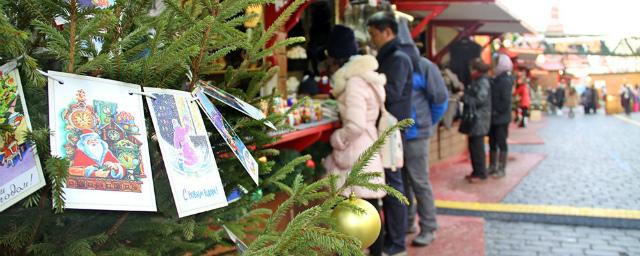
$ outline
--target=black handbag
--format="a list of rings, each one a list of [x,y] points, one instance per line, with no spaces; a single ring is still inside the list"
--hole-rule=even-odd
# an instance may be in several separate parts
[[[477,118],[476,109],[476,108],[474,104],[465,104],[464,110],[462,115],[461,122],[459,129],[459,132],[466,134],[470,134],[474,124],[475,124]]]

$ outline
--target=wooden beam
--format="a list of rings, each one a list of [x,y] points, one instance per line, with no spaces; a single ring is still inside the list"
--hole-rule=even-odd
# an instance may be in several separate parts
[[[455,42],[465,37],[467,37],[474,34],[483,24],[479,22],[471,22],[466,26],[464,27],[462,31],[460,31],[456,37],[452,40],[439,52],[438,52],[434,58],[435,63],[439,63],[443,60],[442,59],[449,51],[450,46]]]
[[[442,13],[449,5],[443,4],[435,4],[412,2],[400,2],[395,4],[398,10],[408,11],[428,11],[431,13],[423,18],[420,23],[413,28],[411,32],[413,38],[415,38],[422,32],[423,32],[428,23],[433,19]]]

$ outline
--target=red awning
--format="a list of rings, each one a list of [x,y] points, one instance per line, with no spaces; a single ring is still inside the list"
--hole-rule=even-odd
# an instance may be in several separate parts
[[[418,18],[428,16],[431,11],[419,10],[415,10],[418,8],[405,8],[409,5],[446,5],[448,6],[443,12],[433,19],[434,23],[448,24],[470,22],[479,22],[482,24],[476,31],[477,34],[491,34],[514,33],[534,33],[534,30],[512,14],[509,10],[497,1],[493,0],[397,0],[393,2],[404,6],[404,8],[399,7],[400,10],[413,16]]]

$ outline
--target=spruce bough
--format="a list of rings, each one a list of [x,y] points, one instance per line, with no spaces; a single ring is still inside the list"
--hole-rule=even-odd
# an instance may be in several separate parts
[[[216,85],[249,102],[257,103],[259,89],[277,72],[277,68],[264,65],[257,71],[247,69],[272,53],[275,48],[302,42],[305,38],[289,38],[269,48],[264,46],[305,0],[294,0],[269,28],[242,30],[239,26],[253,16],[245,16],[244,11],[247,6],[270,3],[274,0],[164,0],[165,10],[157,16],[147,15],[155,0],[116,0],[114,5],[104,9],[84,6],[79,0],[0,0],[0,65],[20,57],[20,71],[33,130],[27,136],[37,147],[47,181],[46,186],[0,214],[0,255],[160,255],[203,254],[218,246],[232,246],[220,226],[225,225],[249,244],[247,255],[332,255],[338,252],[342,255],[361,255],[359,241],[334,230],[330,214],[333,208],[343,200],[340,193],[349,186],[359,186],[384,191],[407,202],[399,192],[387,186],[369,183],[375,176],[361,171],[384,142],[381,138],[359,158],[343,187],[336,187],[336,177],[330,176],[306,184],[301,175],[297,175],[290,186],[282,181],[299,166],[305,163],[309,156],[298,157],[278,170],[272,170],[275,161],[259,162],[261,183],[257,188],[236,158],[216,158],[227,193],[239,185],[249,189],[249,193],[227,207],[180,219],[177,216],[169,185],[150,120],[146,119],[158,213],[78,210],[65,210],[63,189],[70,160],[51,156],[49,147],[48,112],[45,78],[38,74],[36,69],[60,71],[117,80],[149,87],[191,90],[197,81],[223,69],[214,61],[234,51],[242,51],[245,58],[238,68],[228,68],[222,82]],[[222,107],[221,112],[242,138],[252,138],[244,142],[256,146],[253,157],[276,158],[279,151],[262,147],[278,140],[267,134],[262,122],[249,119],[236,111]],[[268,187],[275,187],[289,196],[274,212],[257,206],[274,199],[274,193],[269,193],[258,199],[249,195]],[[306,210],[295,215],[282,230],[278,225],[294,206],[306,206]],[[223,154],[227,148],[216,133],[210,139],[216,153]],[[271,114],[267,119],[278,124],[287,116]],[[406,127],[412,122],[403,120],[394,129]],[[273,103],[273,96],[262,99]],[[56,21],[66,21],[55,27]]]

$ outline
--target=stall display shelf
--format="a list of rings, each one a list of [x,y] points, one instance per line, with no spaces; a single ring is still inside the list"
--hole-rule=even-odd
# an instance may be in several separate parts
[[[299,151],[301,151],[318,141],[328,141],[333,131],[341,126],[341,125],[338,119],[326,119],[316,122],[303,124],[294,126],[292,131],[282,131],[271,133],[269,134],[273,136],[280,136],[280,139],[275,143],[265,146],[280,149],[293,149]]]

